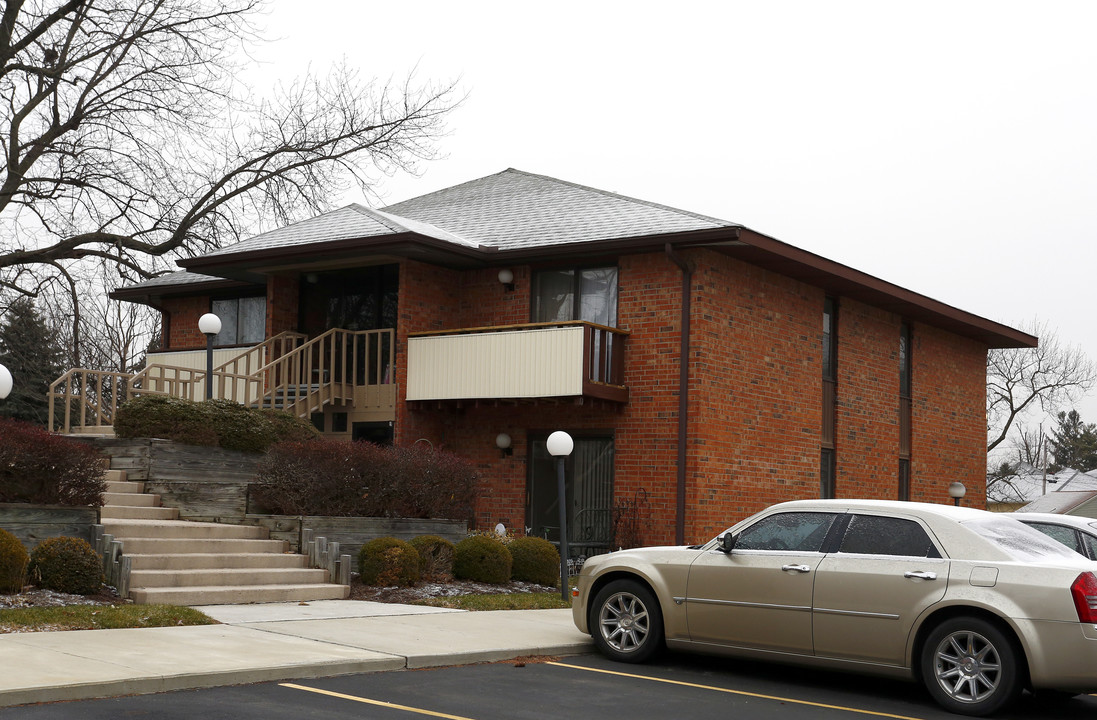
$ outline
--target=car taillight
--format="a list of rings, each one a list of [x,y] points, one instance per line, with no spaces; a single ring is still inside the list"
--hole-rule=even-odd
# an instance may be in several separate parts
[[[1080,574],[1071,587],[1071,592],[1080,622],[1089,623],[1097,623],[1097,575],[1091,572]]]

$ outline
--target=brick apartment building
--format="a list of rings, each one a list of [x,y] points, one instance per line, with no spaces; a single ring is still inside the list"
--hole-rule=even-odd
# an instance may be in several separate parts
[[[947,486],[958,479],[967,485],[965,504],[985,505],[985,360],[988,347],[1034,347],[1037,338],[925,297],[732,223],[513,169],[377,210],[351,205],[180,263],[183,271],[118,291],[114,297],[150,305],[162,311],[165,347],[149,363],[204,369],[205,339],[197,329],[198,316],[211,310],[223,318],[214,380],[218,393],[246,401],[276,395],[330,436],[444,448],[475,461],[483,477],[475,521],[481,528],[502,524],[557,539],[555,469],[544,442],[552,430],[567,430],[576,441],[567,465],[570,541],[581,553],[641,540],[644,544],[704,541],[739,519],[776,501],[823,496],[948,501]],[[271,388],[271,379],[295,374],[292,390]]]

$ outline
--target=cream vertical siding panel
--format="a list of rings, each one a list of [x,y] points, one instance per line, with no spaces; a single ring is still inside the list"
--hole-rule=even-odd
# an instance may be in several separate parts
[[[407,400],[480,399],[573,396],[582,395],[583,327],[569,327],[505,332],[417,337],[409,338]]]

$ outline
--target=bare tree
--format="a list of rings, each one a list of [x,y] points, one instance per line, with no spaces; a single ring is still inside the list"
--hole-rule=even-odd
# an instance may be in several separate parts
[[[1040,338],[1039,347],[1032,349],[1013,348],[991,349],[987,356],[987,391],[988,453],[1004,441],[1016,420],[1027,412],[1053,412],[1056,408],[1075,404],[1097,381],[1097,368],[1079,348],[1063,345],[1045,323],[1035,321],[1021,328]]]
[[[7,0],[0,27],[0,288],[33,296],[71,262],[91,258],[108,260],[130,278],[150,276],[149,259],[199,252],[256,232],[265,223],[282,223],[328,209],[329,198],[356,182],[366,192],[382,173],[414,169],[418,160],[434,157],[433,143],[444,131],[443,121],[456,102],[452,84],[362,81],[352,69],[338,68],[327,78],[309,78],[278,90],[271,99],[255,100],[235,80],[238,61],[259,37],[249,20],[263,7],[260,0]]]

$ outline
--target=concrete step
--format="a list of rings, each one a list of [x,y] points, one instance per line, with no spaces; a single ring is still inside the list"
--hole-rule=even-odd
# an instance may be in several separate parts
[[[144,483],[137,481],[108,481],[106,484],[106,493],[144,493]]]
[[[108,482],[123,482],[127,480],[125,470],[113,469],[106,469],[104,473],[104,479]]]
[[[158,521],[124,518],[104,518],[101,523],[104,527],[104,532],[111,534],[116,538],[137,537],[147,538],[234,539],[267,539],[269,535],[267,528],[255,526],[243,526],[215,523],[198,522],[182,520],[164,520]]]
[[[308,565],[306,556],[298,554],[280,552],[281,548],[277,551],[240,553],[216,553],[126,554],[131,560],[133,570],[185,570],[247,568],[259,569],[282,568],[304,568]],[[274,543],[279,541],[235,541],[239,542],[267,542]],[[127,547],[132,540],[127,540]]]
[[[122,519],[147,520],[176,520],[178,516],[178,510],[174,508],[154,507],[133,507],[118,505],[106,505],[101,508],[100,518],[104,521]]]
[[[288,550],[288,542],[280,540],[225,538],[154,538],[135,536],[120,538],[123,543],[123,554],[130,555],[205,554],[224,555],[265,553],[280,554]]]
[[[279,602],[295,602],[328,599],[344,599],[349,596],[350,586],[332,584],[307,584],[303,585],[262,585],[231,587],[148,588],[131,588],[131,596],[136,604],[204,605]]]
[[[148,507],[160,507],[160,499],[158,495],[139,492],[122,492],[109,488],[107,492],[103,494],[104,506]]]
[[[261,569],[233,568],[225,569],[170,570],[135,570],[131,572],[130,587],[143,589],[167,587],[222,587],[323,584],[329,580],[327,571],[322,569],[296,568],[271,568]]]

